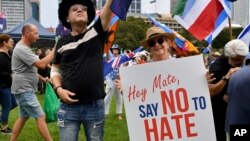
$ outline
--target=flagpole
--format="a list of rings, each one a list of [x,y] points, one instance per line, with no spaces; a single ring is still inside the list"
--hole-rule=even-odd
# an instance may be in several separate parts
[[[228,17],[229,31],[229,39],[232,40],[232,32],[231,19],[232,18]]]

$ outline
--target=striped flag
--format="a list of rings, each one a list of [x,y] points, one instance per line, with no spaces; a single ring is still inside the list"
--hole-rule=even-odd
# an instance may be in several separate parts
[[[105,41],[104,50],[104,54],[108,53],[109,50],[112,46],[115,41],[115,33],[118,28],[119,22],[119,17],[114,14],[113,13],[113,17],[109,24],[109,27],[106,40]],[[101,13],[101,11],[98,11],[98,13],[94,20],[93,21],[89,26],[89,27],[93,25],[97,20],[99,17]]]
[[[243,41],[249,48],[250,50],[250,24],[244,28],[242,32],[241,32],[237,38]]]
[[[130,5],[132,1],[133,0],[113,0],[111,7],[112,12],[116,14],[120,19],[125,20],[126,20],[126,15]]]
[[[112,46],[115,41],[115,33],[118,28],[119,22],[119,18],[118,16],[114,16],[111,21],[109,25],[110,29],[109,27],[108,34],[108,36],[105,42],[104,49],[104,53],[108,53],[109,50]]]
[[[231,2],[227,0],[189,0],[183,1],[185,0],[179,0],[182,2],[177,5],[175,9],[179,9],[177,10],[173,10],[178,13],[174,13],[174,19],[179,23],[185,28],[194,36],[199,40],[203,40],[204,39],[209,43],[211,43],[214,38],[220,33],[227,24],[228,22],[228,17],[231,17]]]
[[[2,32],[7,29],[7,25],[6,16],[6,12],[3,10],[4,11],[0,12],[0,32]]]
[[[138,48],[132,52],[125,55],[120,55],[117,57],[111,60],[107,61],[104,62],[104,76],[105,76],[115,69],[120,67],[120,65],[126,62],[131,60],[137,52],[141,51],[143,48],[142,46]]]

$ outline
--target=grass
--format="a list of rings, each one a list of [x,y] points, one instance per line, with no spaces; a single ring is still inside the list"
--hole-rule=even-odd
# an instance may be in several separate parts
[[[129,141],[128,131],[127,126],[124,110],[123,108],[123,119],[119,121],[115,112],[115,101],[116,100],[112,99],[110,113],[105,119],[104,137],[104,141]],[[37,127],[36,129],[35,119],[31,118],[26,122],[26,123],[18,139],[18,141],[43,141],[43,140],[38,132]],[[59,141],[59,130],[57,126],[57,122],[52,122],[54,123],[49,123],[47,124],[51,135],[54,141]],[[9,126],[12,128],[16,119],[18,118],[18,108],[15,108],[15,109],[11,111],[9,118]],[[81,130],[79,134],[79,141],[83,141],[87,140],[85,138],[83,129],[81,127]],[[2,135],[0,132],[0,141],[9,141],[10,137],[9,135]],[[44,95],[37,95],[38,98],[41,104],[43,103],[43,99]]]

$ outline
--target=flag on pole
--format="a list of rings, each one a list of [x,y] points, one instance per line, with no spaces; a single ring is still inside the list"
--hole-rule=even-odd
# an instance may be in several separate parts
[[[104,76],[105,76],[115,69],[120,67],[120,65],[126,62],[131,60],[134,56],[136,53],[140,52],[143,48],[142,46],[138,48],[132,52],[125,55],[120,55],[117,57],[111,60],[107,61],[104,62]]]
[[[118,28],[120,18],[119,20],[119,17],[114,14],[113,15],[111,22],[110,20],[109,27],[106,40],[105,39],[104,50],[104,54],[107,54],[109,50],[115,41],[115,33]],[[93,21],[90,25],[92,25],[96,22],[99,17],[101,13],[101,11],[99,11],[97,15]]]
[[[178,13],[172,13],[176,16],[173,18],[185,28],[194,36],[199,40],[203,40],[204,39],[209,43],[211,43],[214,38],[220,33],[227,24],[228,22],[228,17],[231,17],[231,2],[227,0],[189,0],[183,1],[185,0],[179,0],[183,3],[179,3],[175,8],[179,10],[173,10]]]
[[[115,41],[115,33],[118,27],[119,23],[119,18],[118,16],[114,16],[111,21],[109,25],[110,29],[109,27],[108,34],[107,39],[106,39],[104,47],[104,53],[108,53],[109,49],[111,48]]]
[[[6,14],[4,10],[0,13],[0,32],[2,32],[7,29],[7,27]]]
[[[250,24],[244,28],[242,32],[241,32],[237,38],[243,41],[249,48],[250,50]]]
[[[132,1],[133,0],[113,0],[111,7],[112,12],[116,14],[120,19],[125,20],[126,20],[126,15],[130,5]]]

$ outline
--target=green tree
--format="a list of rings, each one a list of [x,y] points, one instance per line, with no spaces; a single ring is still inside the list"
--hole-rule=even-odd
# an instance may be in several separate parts
[[[142,18],[128,17],[126,21],[121,21],[119,24],[118,28],[116,32],[116,39],[115,43],[121,46],[122,49],[129,49],[133,50],[138,47],[140,46],[140,41],[141,41],[145,38],[147,27],[148,29],[151,25],[146,24]]]
[[[213,40],[212,44],[213,48],[220,49],[222,49],[228,41],[230,41],[229,33],[229,29],[228,28],[224,28],[226,29],[222,29],[224,30]],[[232,35],[233,37],[231,38],[236,39],[242,30],[242,28],[233,28],[232,31]]]

